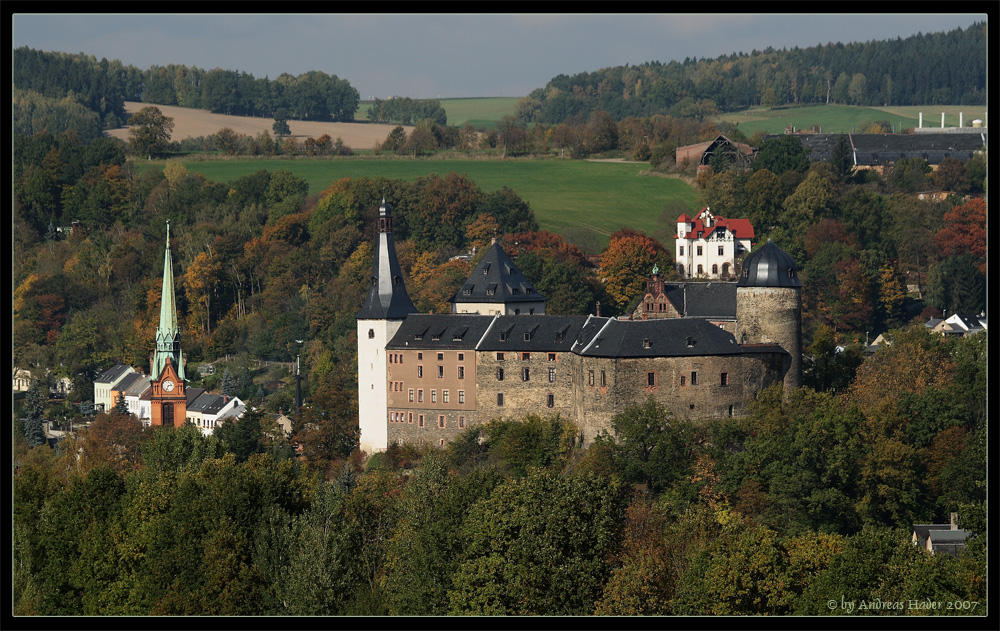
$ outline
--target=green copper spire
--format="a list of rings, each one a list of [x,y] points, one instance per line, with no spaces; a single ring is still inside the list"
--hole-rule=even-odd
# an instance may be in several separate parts
[[[183,362],[180,347],[180,334],[176,308],[170,244],[169,221],[168,219],[161,299],[160,319],[156,335],[156,344],[150,378],[157,379],[166,364],[166,357],[170,358],[181,379],[185,379]]]

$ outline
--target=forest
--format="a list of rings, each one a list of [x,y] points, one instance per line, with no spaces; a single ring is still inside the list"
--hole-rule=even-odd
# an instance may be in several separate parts
[[[622,410],[609,431],[584,448],[567,419],[540,416],[492,421],[442,448],[396,445],[374,456],[357,451],[356,320],[371,270],[376,209],[383,196],[394,210],[396,244],[407,289],[420,311],[441,313],[479,259],[457,258],[499,239],[556,314],[625,314],[655,264],[676,280],[671,244],[624,226],[595,260],[563,236],[540,230],[530,205],[509,187],[489,192],[456,172],[404,180],[364,177],[334,181],[318,195],[288,170],[262,170],[224,183],[208,180],[169,158],[162,169],[139,170],[148,148],[100,137],[100,129],[119,119],[114,81],[102,101],[86,91],[114,73],[150,85],[117,63],[15,50],[15,63],[80,64],[80,90],[15,82],[12,247],[12,363],[38,377],[29,392],[14,396],[12,427],[13,611],[15,615],[733,615],[986,614],[986,445],[987,335],[946,339],[925,329],[928,317],[985,311],[986,157],[946,161],[933,171],[924,160],[902,161],[884,172],[853,170],[840,151],[827,162],[810,162],[794,136],[755,140],[761,152],[748,170],[719,155],[708,170],[673,164],[671,147],[716,137],[721,129],[693,118],[593,113],[581,122],[497,127],[494,147],[547,143],[548,150],[643,147],[662,173],[688,177],[717,216],[750,218],[760,241],[769,237],[798,261],[803,281],[804,387],[785,399],[779,388],[761,391],[748,418],[685,421],[653,402]],[[77,405],[92,397],[95,375],[117,362],[146,367],[158,324],[163,254],[168,219],[184,351],[192,386],[227,389],[257,409],[205,436],[196,427],[149,429],[119,410],[89,416]],[[914,523],[947,523],[952,512],[973,535],[961,557],[928,554],[909,541]],[[277,429],[273,416],[294,406],[287,370],[259,368],[259,360],[292,361],[301,354],[305,399],[289,437]],[[50,446],[42,433],[42,419],[87,425]],[[46,398],[57,377],[73,382],[67,400]],[[891,341],[869,355],[865,345],[880,332]],[[213,361],[220,371],[200,378],[194,367]],[[918,197],[925,190],[949,191],[943,202]],[[920,42],[961,40],[981,28]],[[664,207],[668,220],[697,209]]]
[[[554,77],[546,86],[536,89],[518,103],[518,118],[526,122],[560,123],[587,119],[596,109],[608,112],[616,121],[631,116],[649,116],[659,113],[703,119],[725,112],[757,106],[778,107],[825,103],[884,106],[949,104],[978,105],[986,104],[986,22],[981,22],[944,33],[930,33],[892,40],[817,45],[813,47],[732,53],[713,59],[688,59],[663,63],[655,61]]]

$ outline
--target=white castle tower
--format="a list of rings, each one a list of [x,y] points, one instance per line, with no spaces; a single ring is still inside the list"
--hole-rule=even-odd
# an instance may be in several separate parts
[[[385,450],[388,446],[388,394],[386,346],[408,315],[417,311],[406,291],[396,253],[392,233],[392,215],[384,197],[379,208],[377,241],[369,291],[363,306],[357,315],[360,448],[369,454]]]

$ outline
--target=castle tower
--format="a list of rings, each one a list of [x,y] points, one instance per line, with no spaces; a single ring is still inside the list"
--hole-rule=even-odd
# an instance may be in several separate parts
[[[801,294],[802,284],[797,275],[796,266],[791,257],[770,240],[745,258],[737,287],[736,305],[737,313],[737,340],[741,345],[764,344],[776,344],[790,354],[784,368],[784,389],[786,394],[802,386],[802,343],[801,322],[802,300]]]
[[[379,208],[378,234],[369,291],[363,306],[357,315],[360,448],[370,454],[388,448],[388,394],[386,346],[408,315],[417,312],[405,288],[395,249],[392,231],[392,213],[384,197]]]
[[[451,299],[453,313],[478,313],[482,315],[540,315],[545,313],[546,298],[539,293],[528,279],[523,275],[500,245],[494,241],[462,287]]]
[[[170,246],[169,223],[168,221],[161,298],[160,320],[156,335],[156,345],[151,362],[150,382],[152,386],[150,416],[152,426],[164,425],[171,426],[184,424],[186,415],[185,374],[176,307]]]

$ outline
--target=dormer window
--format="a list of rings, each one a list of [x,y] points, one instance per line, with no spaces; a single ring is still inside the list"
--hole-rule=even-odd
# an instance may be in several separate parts
[[[484,266],[483,271],[484,275],[486,275],[489,273],[490,265],[488,264]]]
[[[526,333],[528,332],[524,333],[524,341],[526,342],[530,341],[531,337],[530,333]]]
[[[645,348],[650,348],[651,344],[650,339],[648,338],[644,338],[642,344],[644,349]]]

